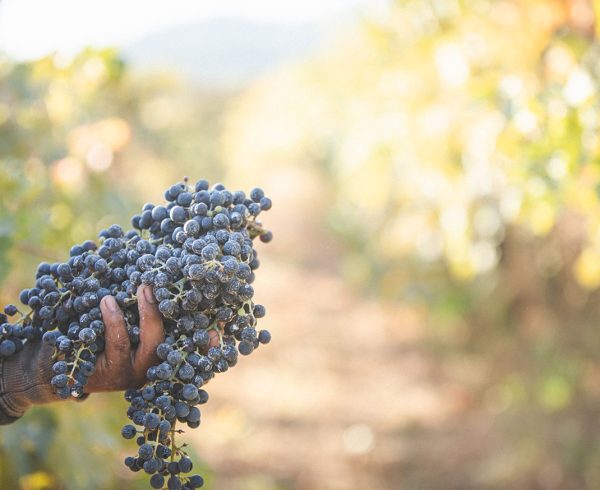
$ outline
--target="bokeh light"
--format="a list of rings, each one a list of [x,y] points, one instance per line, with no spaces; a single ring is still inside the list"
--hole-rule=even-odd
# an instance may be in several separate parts
[[[193,7],[175,0],[172,6],[134,2],[122,8],[140,12],[139,26],[122,14],[109,29],[91,29],[72,2],[62,0],[47,8],[54,17],[72,8],[77,31],[90,30],[85,47],[73,33],[48,38],[44,52],[35,42],[20,44],[22,25],[2,31],[8,20],[29,18],[9,0],[0,9],[0,116],[0,300],[9,302],[31,281],[37,262],[64,259],[71,244],[87,239],[114,222],[123,223],[146,202],[157,202],[166,186],[186,175],[247,189],[260,184],[275,203],[264,219],[276,238],[262,254],[255,295],[268,308],[264,324],[275,335],[272,343],[211,384],[201,427],[185,436],[207,476],[208,489],[453,489],[476,488],[579,489],[600,487],[598,416],[600,385],[598,324],[600,276],[600,92],[598,2],[582,0],[422,1],[306,2],[306,6],[258,2],[271,10],[235,1]],[[128,445],[117,437],[124,404],[118,395],[95,395],[75,410],[68,404],[38,408],[10,427],[0,429],[0,488],[144,489],[143,478],[121,468]],[[262,35],[273,22],[284,28],[302,21],[327,32],[318,48],[280,60],[276,36],[267,57],[278,59],[237,84],[199,82],[174,68],[159,70],[138,63],[126,44],[151,35],[163,27],[172,37],[192,21],[206,28],[222,13],[259,24]],[[231,41],[240,64],[264,59],[250,37]],[[106,27],[120,5],[110,0],[97,20]],[[35,24],[59,31],[59,22],[36,20]]]

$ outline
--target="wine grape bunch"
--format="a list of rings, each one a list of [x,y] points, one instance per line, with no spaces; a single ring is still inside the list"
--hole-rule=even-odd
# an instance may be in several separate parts
[[[38,266],[35,287],[21,291],[20,301],[30,309],[26,314],[14,305],[7,305],[0,317],[0,358],[18,354],[26,342],[42,341],[54,348],[53,376],[50,383],[60,398],[83,397],[88,377],[94,373],[96,356],[104,350],[104,325],[99,304],[104,296],[113,295],[123,311],[131,344],[137,345],[140,334],[136,292],[141,283],[152,286],[163,321],[166,339],[157,348],[158,364],[147,370],[147,383],[141,389],[124,392],[129,405],[126,416],[132,421],[121,429],[122,437],[137,441],[138,454],[126,458],[125,463],[133,472],[142,470],[151,475],[151,488],[175,490],[200,488],[204,482],[200,475],[188,476],[193,466],[182,445],[176,444],[176,435],[182,433],[181,426],[199,427],[201,414],[198,406],[207,402],[209,394],[202,388],[212,377],[236,365],[239,355],[249,355],[261,344],[269,343],[271,336],[267,330],[257,330],[257,320],[265,315],[265,306],[253,303],[255,271],[260,265],[253,243],[256,238],[266,243],[272,240],[272,233],[264,228],[258,218],[261,212],[271,208],[271,200],[257,187],[248,196],[242,191],[231,192],[219,183],[210,188],[207,180],[201,180],[191,187],[186,178],[165,191],[166,204],[161,205],[145,204],[141,213],[131,218],[133,229],[126,232],[116,224],[99,233],[99,245],[90,240],[71,248],[69,261]],[[210,330],[218,334],[219,346],[210,346]]]

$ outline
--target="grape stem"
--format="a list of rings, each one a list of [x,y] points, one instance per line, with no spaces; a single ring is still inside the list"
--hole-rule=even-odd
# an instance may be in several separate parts
[[[174,461],[175,451],[176,446],[175,443],[175,435],[176,429],[175,431],[176,424],[176,420],[173,424],[171,432],[171,452],[170,461],[172,462]]]

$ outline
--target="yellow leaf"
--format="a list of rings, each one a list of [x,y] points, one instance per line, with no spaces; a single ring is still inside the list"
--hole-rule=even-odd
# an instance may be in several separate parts
[[[20,479],[20,486],[22,490],[47,490],[55,487],[55,482],[53,477],[47,473],[42,471],[39,471],[25,476]]]
[[[574,273],[576,278],[581,285],[582,286],[587,289],[594,289],[600,286],[600,254],[596,249],[588,248],[581,253],[574,265]]]
[[[592,3],[592,8],[594,12],[594,15],[595,19],[600,19],[600,0],[592,0],[591,5]],[[597,38],[600,37],[600,22],[596,21],[595,24],[595,34]]]

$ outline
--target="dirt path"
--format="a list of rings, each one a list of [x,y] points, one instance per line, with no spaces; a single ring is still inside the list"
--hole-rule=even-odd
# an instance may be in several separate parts
[[[271,261],[261,269],[256,285],[257,297],[269,307],[263,326],[274,334],[273,344],[254,353],[249,360],[243,359],[234,371],[210,383],[211,399],[203,411],[203,424],[191,440],[202,458],[215,470],[215,489],[377,489],[422,488],[430,480],[425,463],[436,459],[454,437],[448,438],[447,420],[464,409],[465,390],[438,382],[438,366],[427,349],[425,331],[418,313],[400,306],[383,306],[372,300],[366,300],[350,290],[334,274],[303,270],[293,265]],[[439,459],[433,472],[438,476],[446,470]],[[486,431],[473,420],[473,430]],[[469,451],[469,445],[462,442],[461,451]],[[441,447],[439,437],[449,440]],[[457,458],[446,458],[446,466]],[[450,467],[449,489],[453,473]]]

